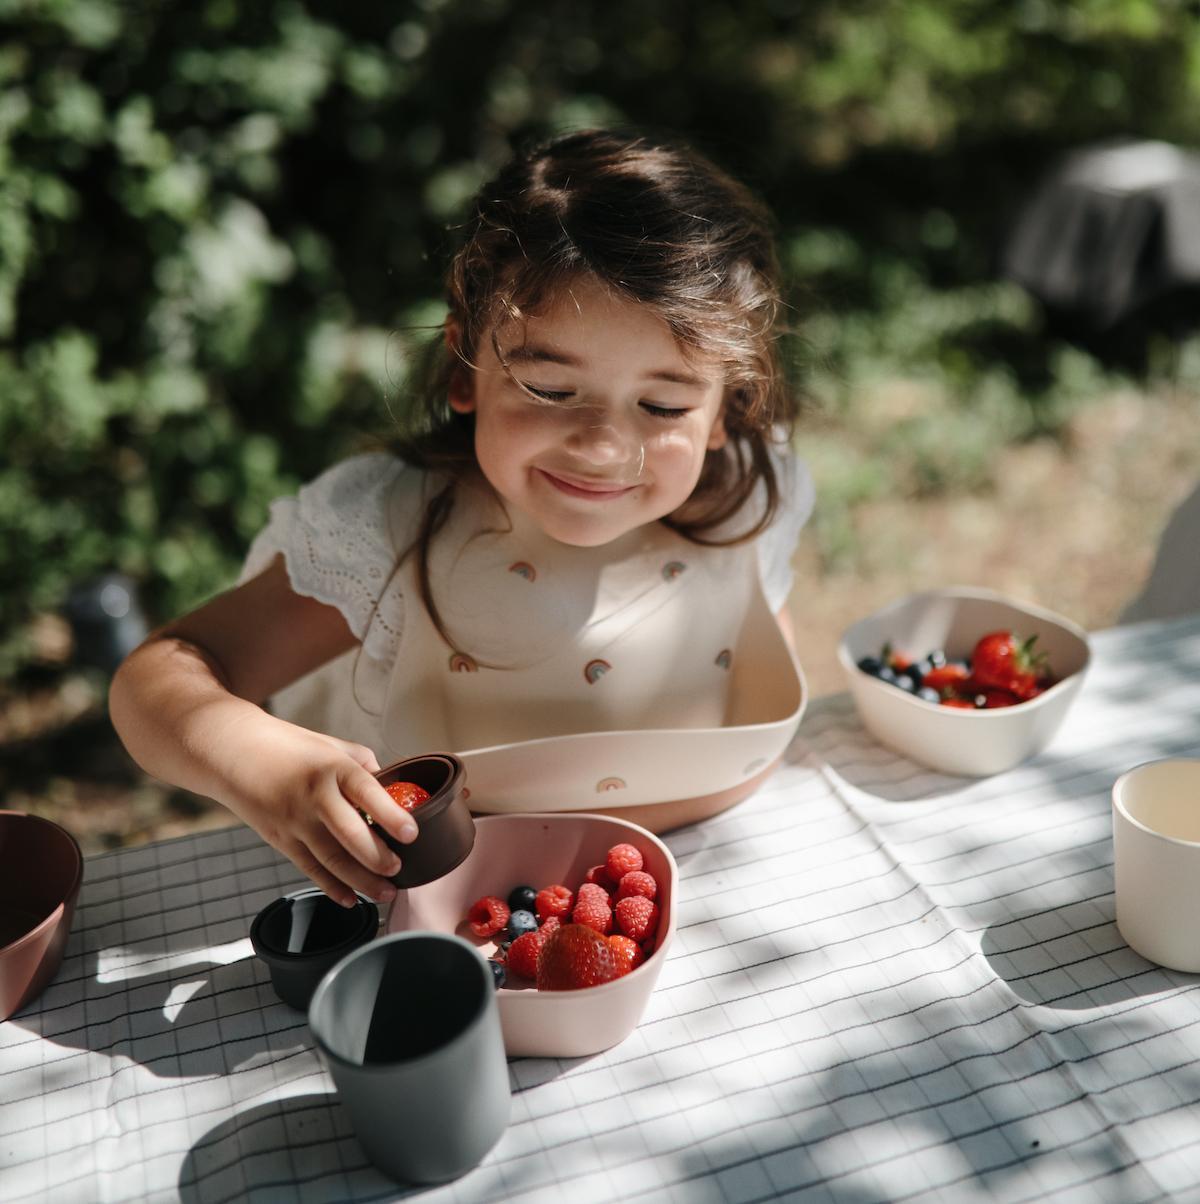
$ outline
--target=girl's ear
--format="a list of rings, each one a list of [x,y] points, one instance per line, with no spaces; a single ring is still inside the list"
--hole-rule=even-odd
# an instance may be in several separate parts
[[[728,434],[725,423],[725,404],[723,400],[709,433],[707,444],[707,450],[714,451],[722,448],[727,444]]]
[[[475,407],[473,374],[461,359],[461,326],[454,316],[447,316],[444,326],[444,335],[447,353],[453,364],[449,376],[448,403],[453,411],[460,413],[474,413]]]

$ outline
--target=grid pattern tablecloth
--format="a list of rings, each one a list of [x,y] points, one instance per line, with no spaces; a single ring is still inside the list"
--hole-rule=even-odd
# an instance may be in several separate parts
[[[1200,978],[1153,967],[1125,946],[1113,921],[1110,785],[1123,770],[1151,758],[1200,754],[1200,619],[1121,628],[1095,636],[1096,666],[1051,750],[1018,770],[978,782],[935,775],[878,746],[863,732],[845,695],[814,702],[784,766],[754,798],[723,816],[668,838],[682,871],[678,935],[643,1023],[622,1045],[592,1059],[513,1061],[514,1122],[484,1164],[455,1184],[422,1193],[437,1201],[671,1199],[691,1201],[1108,1200],[1200,1199]],[[68,955],[57,980],[38,1001],[0,1029],[0,1200],[385,1200],[407,1194],[369,1168],[314,1053],[303,1016],[277,1003],[246,936],[251,916],[299,879],[293,868],[242,828],[91,858]]]

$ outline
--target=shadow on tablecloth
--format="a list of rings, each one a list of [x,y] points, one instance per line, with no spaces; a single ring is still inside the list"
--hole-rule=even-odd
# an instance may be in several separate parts
[[[1126,1000],[1151,996],[1195,982],[1196,977],[1154,965],[1133,951],[1121,936],[1114,919],[1114,900],[1112,894],[1101,900],[1074,903],[1052,911],[1040,911],[989,927],[982,935],[981,949],[992,971],[1025,1003],[1071,1011],[1106,1007]]]
[[[266,1199],[273,1191],[280,1198],[330,1201],[385,1197],[395,1199],[418,1193],[420,1189],[404,1189],[371,1168],[350,1128],[348,1118],[335,1093],[310,1093],[273,1101],[243,1111],[210,1129],[192,1146],[183,1163],[178,1182],[180,1199],[186,1204],[227,1204],[253,1197]]]

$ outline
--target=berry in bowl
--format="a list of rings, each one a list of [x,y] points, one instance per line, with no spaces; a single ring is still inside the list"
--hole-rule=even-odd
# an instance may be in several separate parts
[[[508,1056],[586,1056],[618,1044],[637,1026],[656,982],[675,931],[677,867],[667,847],[649,831],[625,821],[598,814],[489,815],[475,820],[476,841],[469,858],[442,879],[397,895],[388,924],[388,931],[428,930],[455,933],[473,942],[491,965]]]
[[[970,776],[987,776],[1013,767],[1045,748],[1058,730],[1084,678],[1091,656],[1086,632],[1066,618],[981,588],[951,587],[908,596],[859,621],[845,632],[837,653],[863,724],[880,742],[922,764],[942,772]]]

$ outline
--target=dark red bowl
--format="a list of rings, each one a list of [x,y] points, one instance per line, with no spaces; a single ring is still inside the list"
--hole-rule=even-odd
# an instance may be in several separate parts
[[[73,836],[50,820],[9,810],[0,810],[0,1022],[7,1019],[35,999],[57,972],[64,953],[83,877],[83,855]]]

